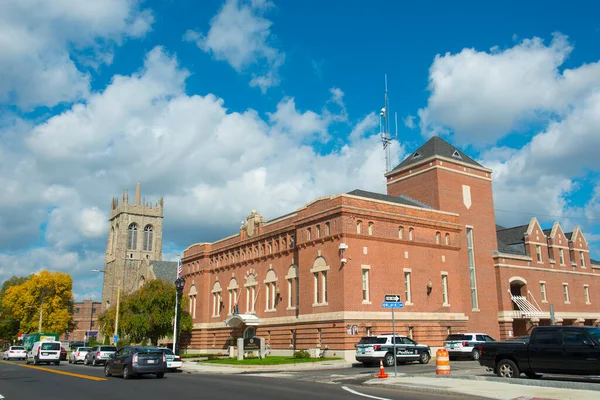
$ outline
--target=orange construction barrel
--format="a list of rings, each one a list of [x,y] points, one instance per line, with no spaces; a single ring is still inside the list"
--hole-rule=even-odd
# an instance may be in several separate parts
[[[450,375],[450,363],[448,351],[443,348],[439,348],[436,353],[436,375]]]

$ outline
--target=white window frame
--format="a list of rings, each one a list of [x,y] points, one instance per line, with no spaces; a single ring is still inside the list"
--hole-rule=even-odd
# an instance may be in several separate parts
[[[585,304],[587,305],[591,304],[591,302],[589,290],[589,286],[588,284],[584,284],[583,286],[584,288],[584,292]]]
[[[540,281],[540,296],[542,303],[547,303],[547,291],[546,282],[544,281]]]
[[[441,277],[442,283],[441,281],[442,289],[442,294],[443,306],[449,307],[450,306],[449,299],[449,294],[448,290],[449,290],[448,280],[448,274],[447,272],[443,272],[441,273]]]
[[[405,267],[404,272],[404,284],[405,304],[408,305],[412,305],[412,301],[411,286],[412,282],[411,281],[411,269],[406,269]]]
[[[566,304],[570,304],[570,299],[569,292],[568,283],[563,283],[563,287],[564,303]]]
[[[399,226],[398,231],[398,238],[402,240],[403,238],[404,228],[403,226]]]
[[[414,238],[414,230],[413,228],[409,228],[409,239],[411,242]]]
[[[356,232],[357,234],[361,234],[362,230],[362,222],[361,220],[357,220],[356,227]]]
[[[373,235],[373,228],[374,224],[373,222],[369,222],[368,225],[368,235]]]
[[[559,249],[559,257],[560,265],[563,266],[565,265],[564,252],[564,250],[563,249]]]
[[[370,266],[366,265],[362,265],[364,266],[361,266],[362,296],[362,303],[365,304],[371,304],[370,297]]]
[[[436,232],[436,244],[441,244],[441,232]]]
[[[312,268],[309,272],[313,274],[314,296],[313,301],[313,307],[318,306],[324,306],[328,304],[327,293],[327,273],[330,269],[329,265],[325,265],[323,266],[319,266]]]
[[[536,247],[537,262],[539,263],[543,263],[542,252],[541,245],[537,244]]]
[[[474,244],[473,227],[467,225],[466,229],[467,233],[467,246],[469,263],[470,281],[470,286],[472,305],[472,311],[479,310],[478,303],[477,284],[476,273],[476,269],[474,253]]]
[[[580,263],[582,268],[586,268],[585,260],[585,256],[583,251],[578,252],[580,253]]]

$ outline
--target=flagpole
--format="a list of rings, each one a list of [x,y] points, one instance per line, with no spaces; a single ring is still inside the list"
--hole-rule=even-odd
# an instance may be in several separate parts
[[[177,340],[177,319],[178,301],[178,297],[176,292],[175,314],[174,312],[174,323],[173,344],[173,352],[174,354],[176,350]],[[178,256],[177,277],[178,280],[180,276],[180,274],[181,260],[179,254]]]

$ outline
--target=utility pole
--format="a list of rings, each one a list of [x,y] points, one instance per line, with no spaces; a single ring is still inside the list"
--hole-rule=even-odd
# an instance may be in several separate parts
[[[38,333],[41,333],[42,331],[43,312],[44,299],[44,295],[42,291],[40,294],[41,298],[41,302],[40,309],[39,318]]]

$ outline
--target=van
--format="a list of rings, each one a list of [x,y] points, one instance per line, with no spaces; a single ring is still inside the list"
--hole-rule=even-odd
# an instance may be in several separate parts
[[[35,365],[42,363],[46,363],[48,364],[53,363],[56,365],[60,365],[61,342],[52,339],[48,340],[38,341],[34,343],[31,349],[27,354],[26,363],[27,364],[33,363]]]

